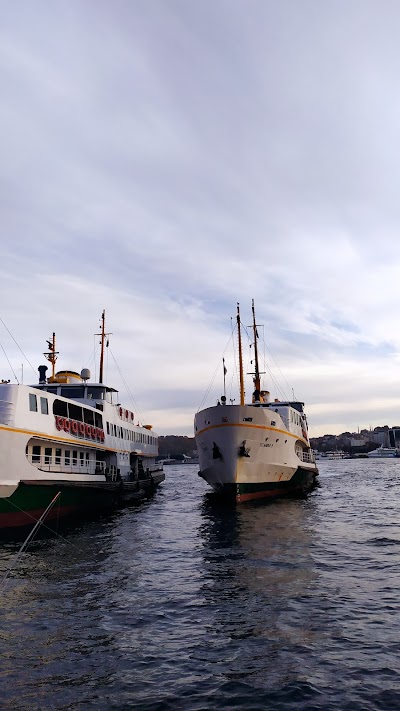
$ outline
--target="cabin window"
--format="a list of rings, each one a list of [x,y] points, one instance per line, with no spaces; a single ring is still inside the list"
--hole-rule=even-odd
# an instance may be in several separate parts
[[[32,463],[40,463],[41,449],[41,447],[37,445],[36,445],[32,447]]]
[[[65,450],[64,461],[65,461],[65,465],[70,465],[70,450]]]
[[[80,466],[83,467],[84,465],[84,458],[85,460],[84,452],[81,451],[79,454],[80,460]]]
[[[62,401],[58,399],[56,399],[53,403],[53,414],[56,416],[68,417],[68,404],[64,401]]]
[[[72,464],[75,466],[77,466],[78,461],[77,458],[77,450],[73,450],[72,453]]]
[[[52,463],[52,448],[47,448],[46,446],[45,451],[45,456],[44,463],[48,465]]]
[[[83,412],[84,421],[86,424],[95,425],[95,421],[94,412],[90,410],[84,409]]]
[[[104,388],[98,387],[94,387],[88,386],[87,389],[87,398],[90,399],[104,399]]]
[[[74,420],[81,422],[83,421],[83,415],[82,408],[81,406],[70,403],[68,405],[69,417]]]
[[[84,397],[84,388],[83,386],[73,387],[75,386],[69,387],[62,387],[61,390],[61,396],[64,397],[71,399],[82,398]]]
[[[44,397],[40,397],[40,401],[41,413],[42,414],[48,415],[48,399]]]
[[[87,466],[89,464],[90,456],[89,452],[86,452],[86,462]]]
[[[56,465],[60,465],[61,463],[61,449],[56,448],[58,449],[55,450],[55,463]]]
[[[30,393],[29,396],[29,410],[33,412],[37,412],[37,396],[34,394]]]
[[[107,420],[106,426],[107,430],[107,434],[111,433],[109,431],[109,423]]]

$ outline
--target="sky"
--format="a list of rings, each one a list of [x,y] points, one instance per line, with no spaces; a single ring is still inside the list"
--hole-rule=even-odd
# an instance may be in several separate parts
[[[251,299],[255,300],[264,383],[273,398],[296,397],[304,401],[312,436],[400,423],[400,261],[398,235],[400,231],[400,4],[391,0],[200,0],[71,0],[65,4],[39,0],[1,1],[0,48],[0,216],[2,257],[0,263],[0,378],[35,383],[48,338],[56,331],[59,369],[88,367],[98,377],[98,329],[102,309],[106,310],[106,330],[112,334],[106,356],[106,382],[120,391],[121,401],[160,434],[193,435],[193,417],[199,407],[214,404],[223,391],[222,356],[226,359],[227,398],[238,401],[236,350],[232,334],[238,301],[244,326],[251,324]],[[245,371],[251,371],[249,341],[244,332]],[[251,378],[246,376],[246,395],[252,395]]]

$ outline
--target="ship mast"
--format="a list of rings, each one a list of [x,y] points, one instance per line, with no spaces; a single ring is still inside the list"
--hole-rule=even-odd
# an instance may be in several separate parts
[[[240,325],[240,316],[239,303],[237,303],[237,316],[238,338],[239,362],[240,391],[240,404],[244,406],[244,398],[245,396],[244,389],[243,362],[242,353],[241,330]]]
[[[104,356],[105,338],[111,334],[105,332],[105,310],[103,310],[101,318],[101,333],[95,334],[101,336],[100,345],[101,345],[100,356],[100,366],[99,379],[99,383],[103,383],[104,360]],[[108,341],[107,344],[108,347]]]
[[[254,351],[255,369],[253,381],[254,385],[256,391],[260,391],[261,386],[260,385],[260,376],[258,356],[258,347],[257,343],[258,335],[255,316],[254,299],[252,301],[253,329],[254,339]]]
[[[55,333],[53,332],[51,339],[47,340],[47,344],[50,351],[43,354],[50,363],[51,363],[52,367],[52,380],[55,376],[55,365],[57,358],[58,352],[55,351],[56,346],[56,342]]]

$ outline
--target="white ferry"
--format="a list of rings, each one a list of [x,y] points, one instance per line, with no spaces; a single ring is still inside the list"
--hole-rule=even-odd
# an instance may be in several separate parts
[[[158,452],[158,438],[150,425],[140,425],[133,413],[120,404],[117,390],[103,383],[103,369],[105,334],[105,314],[103,310],[101,325],[101,349],[99,382],[91,383],[89,370],[55,372],[56,353],[55,334],[48,342],[49,352],[44,354],[52,366],[52,376],[46,379],[47,366],[39,366],[39,384],[30,386],[0,382],[0,529],[33,524],[41,517],[56,496],[56,501],[47,514],[48,519],[95,512],[144,497],[151,493],[165,477],[156,459]]]
[[[382,444],[380,447],[368,453],[368,458],[400,458],[400,450],[394,447],[385,447],[384,448]]]
[[[239,304],[237,308],[237,322],[239,353],[240,405],[227,405],[225,393],[219,404],[196,413],[194,425],[196,444],[199,456],[199,474],[216,492],[233,496],[240,502],[263,498],[274,498],[298,492],[307,492],[315,486],[318,471],[308,437],[308,427],[303,403],[298,401],[270,401],[268,392],[261,389],[257,342],[258,336],[253,302],[252,306],[253,322],[255,371],[253,375],[254,391],[251,403],[245,404]]]

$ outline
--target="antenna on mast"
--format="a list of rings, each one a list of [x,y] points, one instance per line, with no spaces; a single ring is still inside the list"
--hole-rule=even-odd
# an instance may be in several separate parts
[[[99,379],[99,383],[103,383],[104,358],[104,352],[105,340],[106,336],[113,335],[110,333],[105,333],[105,310],[103,309],[101,320],[101,332],[94,335],[101,335],[100,346],[101,344],[100,357],[100,366]],[[108,346],[108,340],[107,342],[107,348]]]

